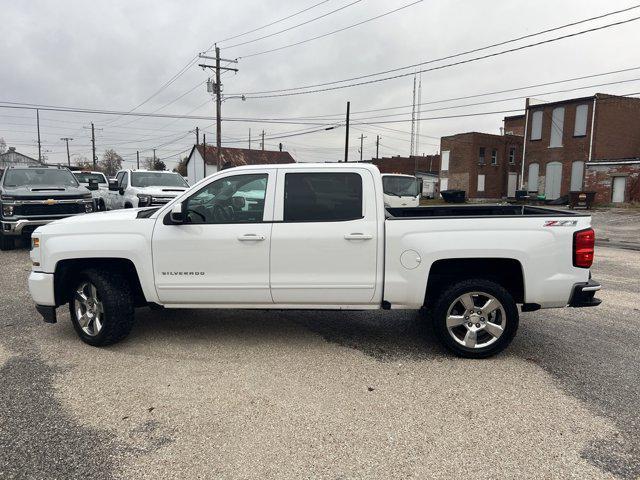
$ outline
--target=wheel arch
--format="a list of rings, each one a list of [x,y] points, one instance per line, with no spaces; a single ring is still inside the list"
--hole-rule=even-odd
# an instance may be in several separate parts
[[[517,303],[525,303],[525,284],[523,267],[519,260],[511,258],[449,258],[435,261],[431,266],[428,277],[424,300],[425,305],[433,304],[443,290],[453,283],[474,278],[480,278],[493,281],[499,284],[508,291]]]
[[[147,303],[141,284],[139,275],[134,263],[130,260],[125,258],[110,258],[94,257],[92,258],[67,259],[57,262],[54,274],[54,292],[56,307],[65,304],[70,300],[72,292],[70,286],[74,285],[82,271],[90,268],[95,269],[116,271],[122,274],[129,280],[132,291],[134,295],[134,302],[135,306],[145,306]]]

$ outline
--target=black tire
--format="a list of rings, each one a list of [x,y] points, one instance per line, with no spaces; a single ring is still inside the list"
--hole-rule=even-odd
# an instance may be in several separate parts
[[[4,251],[13,250],[15,247],[15,239],[12,237],[6,236],[0,233],[0,251]]]
[[[134,300],[131,287],[126,277],[114,271],[106,270],[89,269],[82,272],[74,283],[69,306],[73,326],[81,340],[92,346],[104,346],[114,344],[126,337],[131,331],[134,321]],[[87,334],[80,325],[74,306],[74,296],[77,289],[86,282],[94,285],[103,308],[102,319],[102,327],[98,333],[94,335]]]
[[[510,293],[498,283],[481,278],[467,280],[451,285],[442,292],[432,309],[432,323],[435,335],[446,348],[459,356],[467,358],[486,358],[494,355],[504,350],[510,343],[516,334],[519,323],[519,315],[516,303]],[[477,292],[487,294],[494,297],[502,306],[505,316],[502,333],[490,344],[484,347],[470,348],[453,339],[454,333],[456,337],[460,331],[470,330],[464,325],[453,328],[454,332],[450,332],[447,326],[447,318],[450,308],[461,308],[465,306],[459,303],[457,307],[453,306],[457,299],[471,292]],[[477,331],[476,333],[487,339],[486,343],[493,338],[488,331]],[[478,296],[479,301],[484,301]],[[501,317],[502,313],[497,313]]]
[[[127,202],[127,203],[124,204],[124,208],[126,209],[133,208],[132,204],[131,204]]]

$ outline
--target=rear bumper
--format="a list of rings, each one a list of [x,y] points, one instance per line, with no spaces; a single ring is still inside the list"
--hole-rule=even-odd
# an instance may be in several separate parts
[[[595,293],[601,289],[601,285],[597,282],[591,279],[587,282],[579,283],[574,285],[568,306],[577,308],[584,307],[590,307],[597,306],[601,303],[601,299],[595,298]]]

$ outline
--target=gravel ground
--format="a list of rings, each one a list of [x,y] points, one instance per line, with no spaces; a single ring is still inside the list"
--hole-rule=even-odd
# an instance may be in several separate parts
[[[596,231],[596,237],[600,245],[610,245],[625,248],[640,250],[640,209],[634,208],[608,208],[606,209],[600,209],[589,212],[592,217],[592,223]]]
[[[551,310],[522,314],[521,329],[508,352],[484,362],[453,358],[439,348],[414,313],[206,311],[138,311],[136,328],[126,341],[102,350],[83,345],[76,337],[65,313],[56,325],[43,324],[33,308],[25,286],[29,263],[27,251],[2,252],[3,274],[0,285],[0,478],[464,478],[640,478],[640,437],[637,412],[640,377],[640,315],[635,299],[640,289],[640,252],[599,248],[593,276],[604,283],[603,303],[599,308]]]

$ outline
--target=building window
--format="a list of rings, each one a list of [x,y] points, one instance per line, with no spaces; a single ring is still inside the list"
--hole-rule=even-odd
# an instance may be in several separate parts
[[[552,115],[551,129],[550,140],[550,148],[562,147],[563,128],[565,111],[564,107],[558,107],[553,110]]]
[[[479,150],[479,164],[485,164],[485,147],[480,147]]]
[[[542,124],[543,110],[536,110],[532,114],[531,140],[541,140],[542,136]]]
[[[449,169],[450,151],[448,150],[444,150],[442,151],[441,160],[441,171],[448,171]]]
[[[493,165],[497,165],[498,163],[498,153],[497,149],[493,149],[492,151],[491,164]]]
[[[515,147],[510,147],[509,152],[509,162],[510,164],[514,164],[515,163],[516,149]]]
[[[484,192],[485,190],[485,175],[483,174],[479,174],[478,176],[477,187],[477,191],[480,192]]]
[[[578,137],[581,136],[586,136],[587,126],[588,106],[587,104],[583,104],[576,107],[576,112],[574,130],[574,136]]]

